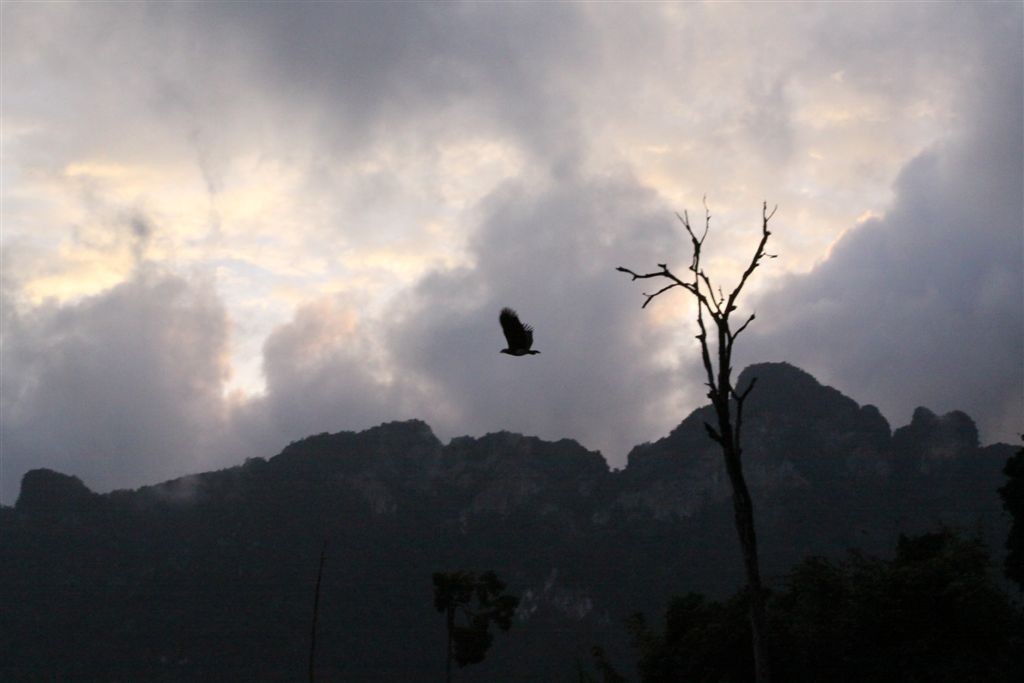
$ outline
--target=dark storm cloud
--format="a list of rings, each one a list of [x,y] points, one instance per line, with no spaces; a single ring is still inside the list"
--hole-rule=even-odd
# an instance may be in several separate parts
[[[227,315],[210,288],[142,269],[130,280],[98,296],[71,305],[45,305],[20,316],[6,305],[3,323],[3,462],[0,489],[4,504],[13,504],[23,472],[33,467],[48,467],[81,476],[87,485],[101,490],[136,485],[186,473],[210,462],[211,437],[218,435],[222,413],[221,388],[226,375]]]
[[[478,134],[509,134],[525,149],[556,165],[574,154],[578,144],[570,99],[560,95],[588,51],[572,5],[553,6],[538,12],[524,6],[344,4],[223,4],[66,5],[6,13],[5,58],[4,74],[23,114],[48,124],[28,137],[36,166],[59,175],[67,159],[94,157],[156,163],[180,157],[180,146],[198,156],[201,175],[211,195],[221,190],[227,149],[252,148],[298,155],[350,156],[413,130],[426,148],[473,128]],[[387,325],[346,331],[319,328],[338,312],[306,307],[268,339],[263,352],[267,394],[234,404],[226,425],[223,389],[228,325],[224,309],[208,288],[192,288],[183,280],[148,273],[142,263],[154,226],[146,215],[129,211],[120,214],[110,234],[127,235],[138,272],[127,282],[81,302],[16,310],[9,305],[4,322],[4,503],[11,502],[22,472],[29,467],[47,466],[78,474],[97,490],[138,484],[211,465],[208,447],[235,454],[254,446],[258,454],[313,431],[359,427],[402,416],[403,407],[426,408],[411,368],[392,369],[369,360]],[[449,428],[459,433],[475,429],[450,413]],[[310,343],[320,336],[326,349],[310,354]],[[436,373],[429,371],[423,384],[437,385]],[[488,310],[488,337],[497,312]],[[459,418],[469,397],[458,396]],[[527,307],[538,297],[519,299]]]
[[[408,389],[400,383],[391,382],[382,361],[380,342],[359,318],[355,308],[340,298],[312,302],[300,307],[290,321],[276,328],[263,346],[263,367],[266,380],[266,395],[252,398],[235,407],[231,429],[235,448],[243,448],[242,454],[271,456],[288,442],[316,433],[349,429],[362,429],[387,421],[417,417],[402,411],[403,397]]]
[[[143,264],[150,242],[174,233],[173,219],[131,199],[98,198],[97,229],[82,234],[93,251],[133,250],[136,270],[127,282],[88,300],[33,308],[3,307],[3,503],[11,503],[24,468],[50,466],[80,475],[94,488],[135,485],[276,451],[288,441],[314,432],[364,428],[388,419],[423,417],[444,436],[508,429],[554,438],[575,437],[620,465],[630,445],[661,436],[704,399],[688,316],[677,310],[666,328],[653,323],[683,296],[640,310],[642,286],[613,271],[619,264],[641,269],[686,257],[674,209],[628,174],[608,172],[632,143],[696,149],[658,187],[714,199],[722,184],[768,182],[757,190],[771,201],[808,145],[799,113],[821,81],[833,82],[842,102],[815,101],[840,117],[861,103],[895,119],[888,140],[946,120],[902,116],[915,102],[943,105],[948,89],[970,81],[962,113],[972,130],[918,157],[899,177],[896,200],[884,217],[851,230],[822,265],[764,297],[740,350],[750,361],[788,359],[902,422],[916,404],[964,409],[979,418],[985,438],[1010,438],[1005,426],[1021,418],[1020,6],[1013,5],[805,6],[791,13],[782,5],[689,6],[682,21],[624,6],[568,3],[81,3],[22,4],[4,7],[5,106],[30,123],[17,137],[23,167],[61,175],[69,162],[101,160],[156,169],[187,160],[214,201],[233,188],[231,166],[240,156],[307,170],[307,186],[259,188],[268,196],[294,192],[295,224],[285,236],[310,243],[310,260],[322,258],[325,231],[353,233],[349,240],[396,241],[415,219],[367,219],[373,205],[443,204],[438,187],[401,177],[412,166],[429,178],[445,143],[484,142],[511,149],[510,179],[479,204],[471,193],[448,234],[470,237],[461,268],[438,268],[398,295],[382,315],[366,309],[377,284],[363,285],[364,301],[319,298],[298,308],[263,344],[266,395],[223,400],[229,320],[211,287],[152,272]],[[508,304],[535,327],[539,357],[502,357],[498,310]],[[846,194],[871,207],[858,174],[856,186],[823,188],[825,201]],[[735,227],[724,222],[713,248],[731,249]],[[330,219],[302,214],[306,204],[337,206]],[[5,267],[3,296],[26,299]],[[619,133],[656,124],[655,139]],[[332,171],[357,175],[347,195]],[[864,139],[869,161],[886,142]],[[757,162],[773,174],[750,176],[747,167]]]
[[[442,129],[453,116],[464,127],[468,120],[504,122],[504,127],[546,154],[571,138],[571,112],[567,101],[554,95],[589,52],[575,8],[568,4],[544,7],[510,4],[434,4],[346,3],[288,6],[269,3],[253,6],[219,5],[215,11],[222,25],[242,25],[258,60],[256,77],[292,99],[308,116],[311,112],[330,134],[321,140],[349,150],[376,138],[398,135],[410,124],[422,131]]]
[[[568,4],[553,5],[422,3],[56,3],[51,6],[5,8],[4,47],[5,100],[18,115],[49,124],[26,136],[34,163],[58,169],[67,158],[100,158],[156,162],[192,157],[212,193],[223,185],[224,165],[239,149],[308,164],[350,161],[358,154],[372,153],[375,143],[404,144],[410,154],[428,153],[448,139],[475,135],[512,137],[521,147],[545,158],[573,156],[581,143],[571,93],[596,46],[585,36],[579,7]]]
[[[239,135],[238,120],[251,122],[241,130],[259,134],[266,145],[296,152],[352,154],[382,139],[401,138],[411,128],[428,137],[419,143],[430,147],[430,133],[437,137],[478,127],[511,133],[545,156],[574,139],[569,100],[557,96],[592,50],[584,36],[577,8],[567,4],[544,7],[511,4],[347,3],[202,3],[191,5],[147,5],[138,20],[163,48],[149,51],[150,68],[157,74],[160,92],[149,96],[154,103],[165,102],[186,113],[205,141]],[[303,149],[312,130],[316,150]]]
[[[644,319],[639,292],[613,269],[623,263],[652,264],[680,251],[682,244],[669,210],[652,194],[626,177],[587,178],[563,177],[536,186],[511,182],[485,201],[482,220],[473,240],[474,267],[430,274],[395,308],[396,325],[388,333],[394,362],[406,379],[417,384],[430,400],[421,407],[447,435],[505,429],[538,433],[548,438],[573,437],[592,448],[600,448],[613,463],[622,465],[627,448],[672,426],[665,419],[681,380],[658,355],[667,338]],[[542,355],[514,359],[497,353],[505,344],[496,318],[503,305],[516,308],[524,321],[535,326],[535,346]]]
[[[758,321],[744,350],[747,359],[793,361],[862,401],[877,404],[896,424],[903,424],[918,404],[942,411],[963,409],[978,420],[983,440],[1013,440],[1024,418],[1024,236],[1022,112],[1020,7],[1006,13],[1017,20],[988,29],[986,58],[979,62],[961,107],[969,125],[964,133],[923,153],[905,167],[896,184],[894,202],[883,218],[873,219],[852,229],[836,244],[827,260],[806,275],[791,277],[758,304]]]
[[[444,437],[509,429],[556,439],[570,436],[604,452],[614,465],[622,465],[629,447],[667,432],[678,417],[679,390],[687,387],[675,368],[675,358],[658,354],[666,347],[668,333],[650,323],[650,312],[641,311],[641,293],[613,269],[623,262],[652,264],[681,250],[682,240],[668,208],[628,176],[584,179],[568,176],[549,181],[509,182],[484,201],[472,246],[473,266],[431,272],[396,301],[379,320],[360,320],[352,303],[337,298],[308,305],[273,333],[263,348],[267,393],[236,411],[235,432],[265,455],[288,440],[324,430],[361,429],[386,420],[413,417],[425,419]],[[525,321],[535,326],[539,355],[519,360],[498,354],[504,344],[497,313],[505,305],[517,307]]]

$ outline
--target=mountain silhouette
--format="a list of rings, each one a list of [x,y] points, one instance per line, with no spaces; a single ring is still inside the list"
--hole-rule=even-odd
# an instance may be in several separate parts
[[[291,681],[304,676],[314,587],[320,550],[327,540],[318,622],[317,676],[324,681],[435,681],[443,678],[445,630],[432,605],[431,573],[459,569],[496,571],[521,600],[515,623],[482,663],[458,673],[462,681],[573,681],[574,659],[587,660],[593,644],[603,645],[609,658],[623,663],[631,658],[623,621],[636,610],[658,615],[671,595],[695,591],[725,596],[743,583],[722,456],[703,430],[711,408],[698,408],[663,439],[634,447],[623,470],[610,470],[602,456],[569,439],[553,442],[506,432],[441,442],[423,421],[390,422],[364,431],[314,435],[291,444],[276,456],[132,490],[94,494],[77,478],[44,469],[26,473],[17,505],[0,509],[0,680]],[[946,524],[980,533],[998,555],[1008,532],[996,490],[1002,483],[1001,468],[1015,448],[1004,443],[981,448],[973,421],[960,411],[940,416],[920,407],[909,424],[893,432],[883,416],[785,362],[751,365],[739,376],[738,387],[759,378],[745,409],[744,464],[755,505],[763,568],[769,585],[807,554],[838,556],[851,548],[891,555],[900,533],[914,533]]]

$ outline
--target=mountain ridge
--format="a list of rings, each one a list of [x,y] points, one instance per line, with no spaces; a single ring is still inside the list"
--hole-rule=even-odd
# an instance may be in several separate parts
[[[661,469],[668,457],[675,466],[692,466],[685,456],[695,453],[717,455],[717,447],[707,437],[702,424],[712,418],[710,405],[697,408],[664,437],[635,446],[628,454],[626,467],[613,470],[599,451],[591,451],[570,437],[552,441],[504,430],[478,436],[456,436],[444,445],[425,421],[418,419],[385,422],[362,431],[323,432],[293,441],[272,458],[248,458],[246,463],[214,471],[186,475],[163,482],[98,494],[89,489],[79,477],[40,467],[26,473],[15,508],[24,508],[25,483],[29,485],[28,499],[35,501],[40,489],[53,486],[76,499],[83,493],[102,496],[152,490],[165,492],[172,497],[184,496],[194,478],[244,467],[258,467],[260,462],[289,461],[301,469],[303,456],[332,458],[345,473],[361,467],[376,475],[384,475],[380,467],[390,467],[390,476],[435,477],[442,457],[453,458],[453,453],[470,453],[476,444],[488,448],[516,442],[547,452],[564,447],[600,457],[606,473],[629,473],[650,468]],[[800,414],[796,424],[785,424],[790,417],[777,410],[772,412],[771,419],[782,422],[785,429],[802,431],[826,417],[831,428],[861,429],[865,444],[883,452],[885,439],[893,438],[899,445],[931,460],[948,459],[961,450],[980,447],[977,428],[970,417],[958,409],[940,416],[923,406],[915,409],[911,422],[894,430],[873,404],[860,405],[833,387],[820,384],[812,375],[785,362],[752,364],[742,371],[735,385],[744,388],[755,375],[760,383],[749,399],[744,444],[745,464],[756,464],[768,447],[764,447],[764,416],[758,414],[765,392],[773,392],[774,400],[799,403]],[[806,393],[817,394],[816,401],[799,401],[799,397]],[[834,449],[849,449],[851,444],[835,443]],[[984,448],[1009,446],[998,442]],[[929,443],[925,446],[917,445],[924,439]]]
[[[7,552],[0,565],[0,618],[1,679],[38,680],[31,662],[46,662],[46,676],[78,680],[292,680],[302,676],[314,565],[325,538],[329,543],[322,598],[323,679],[437,681],[443,664],[444,626],[431,609],[429,579],[434,570],[494,569],[527,605],[507,638],[498,638],[487,662],[460,673],[464,681],[564,680],[597,642],[620,662],[630,658],[622,622],[633,612],[659,613],[670,595],[694,591],[727,595],[743,581],[726,477],[719,453],[703,429],[708,407],[694,411],[666,436],[632,449],[626,468],[612,471],[602,456],[569,439],[550,441],[505,431],[441,442],[421,419],[387,423],[359,432],[323,433],[295,441],[274,456],[130,490],[92,493],[78,478],[44,469],[28,472],[15,507],[0,508],[0,532]],[[1007,527],[996,493],[1012,445],[979,446],[973,422],[963,413],[936,414],[919,408],[910,424],[893,431],[877,410],[854,401],[789,364],[757,364],[740,374],[738,385],[759,376],[746,411],[744,465],[754,500],[764,573],[769,585],[807,554],[837,556],[852,547],[879,554],[890,553],[900,535],[951,524],[980,534],[1000,551]]]

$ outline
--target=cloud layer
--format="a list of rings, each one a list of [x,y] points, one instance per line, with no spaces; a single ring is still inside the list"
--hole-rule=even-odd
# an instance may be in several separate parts
[[[962,131],[914,158],[905,166],[895,184],[895,200],[885,213],[851,229],[834,246],[827,259],[809,273],[788,278],[759,302],[759,326],[745,351],[748,358],[792,360],[864,402],[876,403],[889,418],[905,424],[915,406],[924,405],[940,411],[963,409],[979,421],[983,440],[1012,439],[1024,420],[1024,286],[1021,263],[1024,256],[1024,141],[1020,24],[990,29],[984,65],[975,72],[960,104],[969,123]]]
[[[900,421],[917,405],[965,409],[980,420],[983,440],[1011,439],[1022,414],[1021,84],[1021,8],[1016,5],[654,5],[637,8],[603,4],[4,4],[2,76],[4,81],[1,501],[10,504],[25,469],[45,465],[78,474],[95,489],[129,486],[266,454],[311,432],[363,428],[388,419],[423,417],[444,437],[506,428],[554,438],[574,437],[620,466],[630,445],[662,435],[703,399],[686,297],[666,297],[642,311],[641,287],[613,270],[687,262],[687,244],[672,213],[698,210],[706,193],[715,216],[706,261],[726,286],[756,243],[760,202],[779,203],[772,248],[783,256],[759,271],[747,295],[759,314],[741,351],[747,360],[789,360]],[[535,326],[540,357],[502,357],[497,312],[507,304]]]
[[[99,295],[70,306],[46,305],[21,315],[5,306],[3,358],[3,481],[5,502],[13,502],[10,497],[23,471],[42,465],[81,476],[91,485],[104,490],[185,474],[210,463],[211,450],[218,447],[224,420],[222,386],[228,372],[226,312],[208,283],[189,283],[175,276],[141,270],[131,279]]]

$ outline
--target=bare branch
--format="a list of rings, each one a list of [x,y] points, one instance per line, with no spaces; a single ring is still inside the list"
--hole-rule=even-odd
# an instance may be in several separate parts
[[[708,380],[707,385],[712,393],[718,392],[714,378],[714,372],[708,348],[707,339],[707,333],[704,321],[701,302],[698,302],[698,325],[701,332],[697,337],[700,342],[702,354],[702,362],[704,366]]]
[[[690,230],[690,226],[688,216],[688,212],[684,211],[682,215],[677,212],[675,214],[678,219],[692,236],[692,231]]]
[[[764,201],[762,211],[762,237],[748,267],[744,272],[738,284],[729,297],[725,312],[726,317],[733,310],[735,310],[735,301],[750,275],[754,271],[765,254],[765,248],[768,238],[771,234],[768,228],[769,222],[777,209],[777,205],[771,212],[767,212],[767,205]]]
[[[666,264],[657,264],[661,270],[649,273],[639,274],[629,269],[620,266],[615,269],[618,271],[623,272],[632,276],[632,280],[641,279],[646,279],[659,277],[663,277],[673,281],[679,285],[685,286],[686,283],[683,282],[668,269]]]
[[[705,227],[704,231],[700,240],[703,244],[704,239],[707,235],[709,231],[710,225],[711,215],[707,208],[706,199],[706,195],[704,204],[706,209],[705,223]]]
[[[687,230],[690,234],[693,245],[693,259],[691,269],[694,275],[691,291],[698,299],[698,314],[697,319],[700,332],[698,336],[702,352],[702,360],[708,379],[707,385],[710,391],[709,397],[717,392],[712,363],[708,349],[706,328],[703,315],[704,307],[716,322],[722,311],[716,302],[712,310],[713,290],[709,279],[700,267],[700,258],[701,248],[708,231],[710,216],[706,216],[705,230],[700,239],[696,238],[687,221],[685,223]],[[700,283],[702,279],[705,283],[708,291],[707,297],[700,290]],[[722,443],[720,436],[718,443]]]
[[[714,287],[708,277],[702,269],[696,273],[695,281],[699,278],[703,283],[708,293],[707,298],[710,303],[715,307],[708,306],[709,313],[711,313],[714,320],[718,318],[722,315],[721,301],[714,299]]]
[[[704,426],[711,439],[717,443],[723,446],[723,439],[721,436],[709,423],[705,422]]]
[[[755,314],[751,314],[747,320],[734,332],[730,334],[730,338],[729,340],[730,344],[738,337],[740,333],[744,331],[749,324],[756,318]]]
[[[677,217],[683,225],[690,237],[693,248],[693,252],[690,270],[697,273],[699,265],[701,247],[708,232],[710,218],[710,214],[707,215],[705,229],[700,238],[696,236],[689,222],[688,213],[684,211],[683,215],[676,213]]]
[[[671,280],[673,284],[667,286],[652,294],[643,293],[643,296],[647,297],[641,308],[646,308],[652,299],[670,289],[677,286],[683,287],[697,298],[699,302],[705,304],[711,311],[711,304],[706,296],[701,292],[696,284],[692,284],[682,281],[673,273],[668,268],[666,264],[657,264],[661,270],[654,272],[641,274],[624,267],[616,267],[617,271],[626,273],[630,275],[634,281],[638,279],[647,279],[661,277]]]
[[[624,272],[632,276],[632,280],[659,277],[665,275],[661,272],[657,272],[644,274],[638,274],[631,270],[620,266],[615,269],[618,271]]]
[[[651,294],[644,292],[643,296],[647,297],[641,308],[646,308],[649,303],[656,297],[666,291],[675,287],[682,286],[682,283],[673,283],[664,287],[655,293]]]
[[[710,279],[700,267],[701,248],[710,228],[711,213],[708,209],[705,195],[703,199],[705,210],[705,227],[702,235],[698,238],[693,231],[689,223],[688,216],[684,211],[683,222],[691,238],[693,252],[690,270],[694,273],[694,290],[690,290],[696,295],[700,292],[700,284],[702,281],[708,293],[701,300],[707,307],[713,319],[718,319],[722,313],[721,305],[723,297],[716,299],[714,295],[715,289]]]
[[[741,438],[743,422],[743,411],[745,400],[756,384],[757,377],[754,377],[746,389],[739,395],[733,390],[737,405],[735,434],[736,444],[736,449],[738,453],[742,453],[741,442]]]
[[[680,286],[690,291],[693,291],[690,285],[682,281],[669,270],[666,264],[658,264],[660,271],[648,273],[640,274],[621,266],[616,268],[617,271],[623,272],[632,276],[632,280],[662,277],[673,282],[652,294],[642,293],[646,298],[641,308],[645,308],[656,297],[665,292],[675,287]],[[700,292],[694,292],[699,298]]]
[[[748,386],[741,394],[737,394],[733,390],[733,394],[737,401],[737,402],[741,404],[751,392],[755,385],[758,377],[754,377]]]

